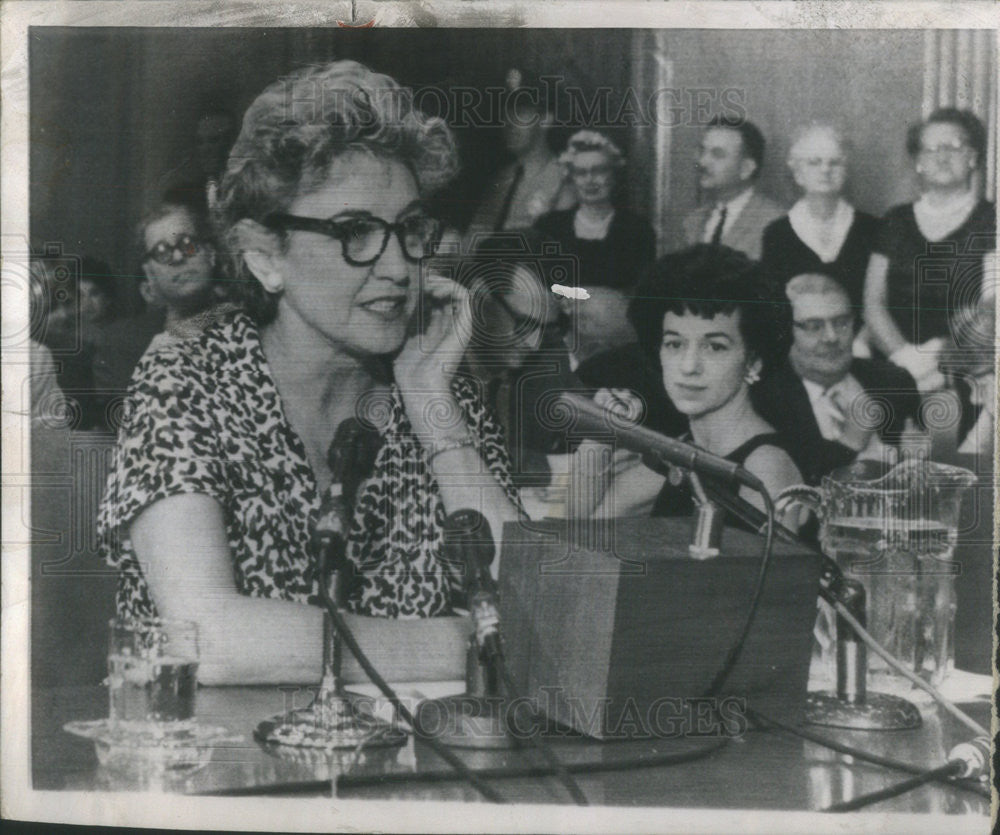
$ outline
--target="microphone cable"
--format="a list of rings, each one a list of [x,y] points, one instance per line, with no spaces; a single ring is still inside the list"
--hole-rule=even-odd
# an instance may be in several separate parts
[[[751,630],[760,602],[771,561],[774,539],[775,511],[773,501],[765,488],[759,483],[751,485],[762,498],[766,509],[766,529],[764,546],[757,577],[751,597],[750,606],[738,639],[728,652],[726,659],[707,690],[706,695],[714,696],[723,685],[738,661]]]
[[[320,549],[320,580],[319,584],[322,601],[337,631],[365,673],[393,706],[399,716],[407,723],[414,734],[417,727],[415,718],[388,683],[384,680],[360,646],[334,600],[330,596],[328,583],[323,580],[327,575],[327,563],[328,557],[326,549]],[[444,745],[431,737],[421,737],[429,744],[433,751],[447,763],[461,778],[466,780],[481,793],[484,798],[494,803],[507,802],[469,768],[462,760]]]
[[[706,758],[728,746],[731,740],[728,736],[716,742],[691,751],[655,754],[609,761],[602,759],[565,764],[564,769],[573,774],[589,774],[614,773],[685,764]],[[380,774],[341,774],[337,776],[337,786],[345,788],[359,788],[426,783],[439,784],[466,778],[452,769],[418,772],[391,772]],[[331,780],[305,780],[282,783],[205,790],[190,793],[201,796],[242,796],[315,793],[330,793]],[[551,767],[536,765],[468,769],[472,774],[484,780],[508,780],[557,776]]]
[[[903,794],[928,783],[955,775],[963,769],[963,763],[956,761],[951,761],[945,765],[881,790],[858,796],[851,800],[833,804],[818,811],[826,813],[841,813],[858,810],[868,806]]]
[[[532,709],[532,718],[539,733],[529,733],[528,738],[530,743],[546,761],[578,806],[588,806],[589,802],[576,781],[546,741],[542,739],[538,710]],[[505,687],[512,700],[523,699],[502,653],[497,653],[493,658]],[[505,721],[508,731],[515,740],[519,738],[509,723],[512,718],[505,710]]]
[[[765,732],[775,729],[801,739],[821,746],[840,754],[889,769],[920,776],[931,773],[917,766],[850,746],[816,733],[780,721],[748,708],[747,715]],[[936,775],[933,780],[974,793],[990,800],[989,790],[983,787],[979,781],[965,778],[949,779],[942,775]]]
[[[821,585],[820,594],[852,627],[867,646],[895,670],[917,687],[925,691],[948,712],[977,735],[989,735],[986,730],[928,682],[905,667],[884,648],[829,589]],[[736,495],[727,494],[706,482],[705,489],[711,500],[723,506],[726,510],[760,532],[762,512]],[[839,573],[839,568],[811,543],[807,542],[796,533],[783,525],[773,524],[776,530],[784,541],[805,548],[818,555]],[[766,523],[770,526],[773,521],[769,518]]]

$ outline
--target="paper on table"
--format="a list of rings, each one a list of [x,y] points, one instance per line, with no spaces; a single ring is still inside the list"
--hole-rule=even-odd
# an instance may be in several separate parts
[[[412,712],[419,702],[465,692],[466,685],[464,680],[413,682],[390,683],[393,689],[407,708]],[[347,690],[371,698],[371,702],[365,704],[366,709],[370,705],[375,716],[385,721],[393,721],[395,717],[393,707],[373,683],[348,684]]]

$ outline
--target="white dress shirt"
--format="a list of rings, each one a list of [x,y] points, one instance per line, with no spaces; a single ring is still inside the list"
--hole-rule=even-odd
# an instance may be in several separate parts
[[[851,406],[857,397],[864,394],[864,389],[852,375],[848,374],[832,386],[825,388],[816,382],[805,379],[801,380],[805,387],[822,436],[825,440],[840,441],[844,424],[849,417]]]
[[[715,229],[718,223],[724,205],[726,209],[726,216],[722,231],[723,236],[730,231],[740,215],[747,205],[754,193],[753,187],[746,189],[734,198],[726,203],[717,203],[710,214],[703,230],[702,242],[711,243]]]

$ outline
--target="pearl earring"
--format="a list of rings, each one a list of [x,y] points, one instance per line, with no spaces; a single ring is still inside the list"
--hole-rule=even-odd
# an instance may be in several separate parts
[[[760,380],[760,373],[757,369],[748,370],[744,377],[746,383],[751,386]]]

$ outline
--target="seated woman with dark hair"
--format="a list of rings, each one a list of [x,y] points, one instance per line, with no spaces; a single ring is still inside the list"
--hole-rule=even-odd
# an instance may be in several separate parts
[[[741,465],[759,478],[772,496],[802,479],[779,434],[753,409],[749,388],[787,353],[791,334],[791,315],[778,290],[765,280],[758,266],[736,250],[712,245],[699,245],[661,258],[638,290],[629,312],[642,346],[659,365],[665,390],[679,411],[688,417],[691,432],[687,440],[704,449]],[[684,515],[693,509],[690,491],[670,484],[664,476],[637,463],[616,473],[613,489],[596,512],[600,516],[627,515],[652,511],[653,515]],[[758,495],[744,488],[740,495],[762,509],[763,503]]]
[[[215,218],[230,280],[242,293],[246,310],[212,323],[201,336],[152,353],[138,366],[130,388],[130,405],[100,514],[100,542],[107,561],[120,568],[119,612],[196,621],[200,638],[200,680],[205,683],[316,682],[321,674],[322,630],[315,532],[317,517],[335,479],[356,485],[345,555],[353,576],[346,603],[352,628],[376,667],[391,681],[461,678],[469,620],[448,616],[462,584],[459,568],[442,557],[445,514],[471,505],[482,512],[498,539],[505,521],[519,519],[518,497],[510,479],[500,432],[469,386],[453,376],[469,331],[468,295],[447,278],[422,275],[419,262],[433,248],[441,230],[422,198],[457,172],[457,149],[445,123],[415,111],[409,90],[351,60],[303,69],[269,86],[248,108],[219,189]],[[340,474],[328,453],[338,428],[348,419],[358,419],[374,436],[373,463]],[[317,114],[315,90],[322,90],[324,111]],[[421,292],[422,331],[414,321]]]

